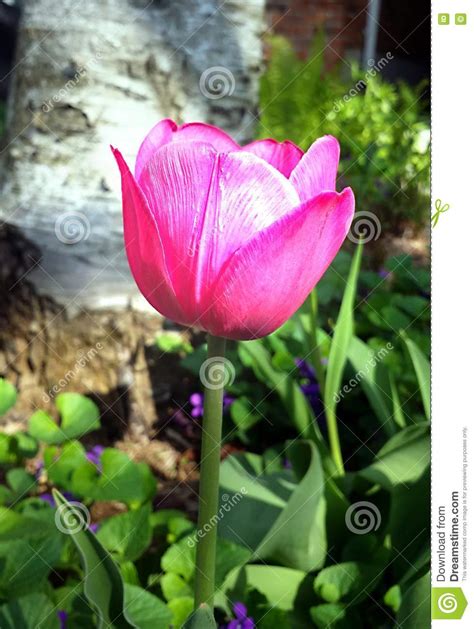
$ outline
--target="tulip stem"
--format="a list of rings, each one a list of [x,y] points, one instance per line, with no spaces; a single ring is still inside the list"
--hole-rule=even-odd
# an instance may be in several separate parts
[[[337,474],[340,476],[344,476],[345,472],[344,463],[340,443],[336,414],[325,406],[327,427],[328,431],[328,436],[331,455],[337,469]]]
[[[199,502],[195,583],[195,608],[206,602],[212,609],[215,586],[215,572],[217,529],[216,515],[218,510],[219,492],[219,476],[222,430],[223,402],[224,385],[226,380],[225,347],[225,339],[208,335],[208,358],[200,372],[201,380],[204,386],[204,409],[202,425],[201,460],[200,469]]]

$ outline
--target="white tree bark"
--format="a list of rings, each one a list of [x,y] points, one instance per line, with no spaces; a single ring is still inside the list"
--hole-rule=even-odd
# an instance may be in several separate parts
[[[241,142],[251,138],[256,110],[261,54],[260,39],[264,0],[231,1],[198,0],[25,0],[10,98],[7,139],[2,151],[0,219],[13,226],[41,252],[28,276],[38,291],[71,308],[121,305],[137,294],[130,275],[123,250],[119,176],[108,144],[119,147],[131,164],[143,136],[160,118],[171,117],[178,121],[203,120],[223,127]]]

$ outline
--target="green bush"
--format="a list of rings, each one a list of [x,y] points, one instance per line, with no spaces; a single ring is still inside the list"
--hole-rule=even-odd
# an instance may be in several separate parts
[[[425,83],[413,88],[403,83],[392,84],[385,81],[377,71],[368,74],[355,64],[351,66],[350,76],[344,78],[341,68],[325,69],[322,36],[317,36],[308,60],[303,61],[298,58],[288,42],[281,38],[273,38],[271,60],[261,82],[259,137],[273,137],[279,140],[290,139],[306,150],[317,137],[328,133],[337,137],[341,145],[340,185],[350,185],[357,193],[357,209],[376,213],[384,227],[400,227],[410,222],[417,227],[427,223],[429,215],[429,124],[424,97]]]

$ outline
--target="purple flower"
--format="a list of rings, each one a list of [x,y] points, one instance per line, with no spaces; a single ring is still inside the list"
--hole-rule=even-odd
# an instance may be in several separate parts
[[[296,358],[295,363],[299,371],[300,378],[304,381],[300,385],[301,390],[307,399],[317,417],[321,411],[320,388],[317,381],[315,371],[313,367],[303,359]]]
[[[194,393],[190,396],[189,401],[192,407],[191,414],[192,418],[199,418],[203,416],[204,410],[204,395],[201,393]],[[223,400],[223,408],[225,412],[236,399],[226,393],[224,393]]]
[[[90,450],[86,452],[86,456],[88,460],[92,463],[101,471],[101,463],[100,458],[105,448],[100,445],[96,445]]]
[[[57,612],[60,624],[60,629],[66,629],[67,627],[67,617],[68,615],[66,611],[62,610],[61,610]]]
[[[255,629],[255,624],[253,618],[247,616],[247,609],[245,605],[240,602],[236,602],[233,606],[233,612],[236,618],[230,621],[227,625],[227,629]]]
[[[99,524],[97,523],[92,523],[94,524],[90,524],[89,529],[92,533],[96,534],[98,530],[99,526]]]
[[[50,505],[51,507],[55,508],[56,504],[53,496],[51,492],[47,492],[40,495],[39,498]],[[70,493],[68,492],[64,492],[63,495],[68,501],[75,501],[75,500],[74,496]]]
[[[391,274],[391,272],[383,267],[381,267],[378,272],[377,274],[383,279],[384,279],[390,276]]]

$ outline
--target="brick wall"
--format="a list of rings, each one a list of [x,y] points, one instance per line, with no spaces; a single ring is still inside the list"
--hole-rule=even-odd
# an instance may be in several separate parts
[[[307,56],[308,50],[315,35],[321,28],[325,32],[327,46],[325,53],[327,62],[331,64],[341,58],[355,53],[360,55],[363,45],[363,38],[366,19],[365,9],[368,0],[267,0],[267,20],[270,33],[280,34],[290,39],[299,55],[303,58]]]

